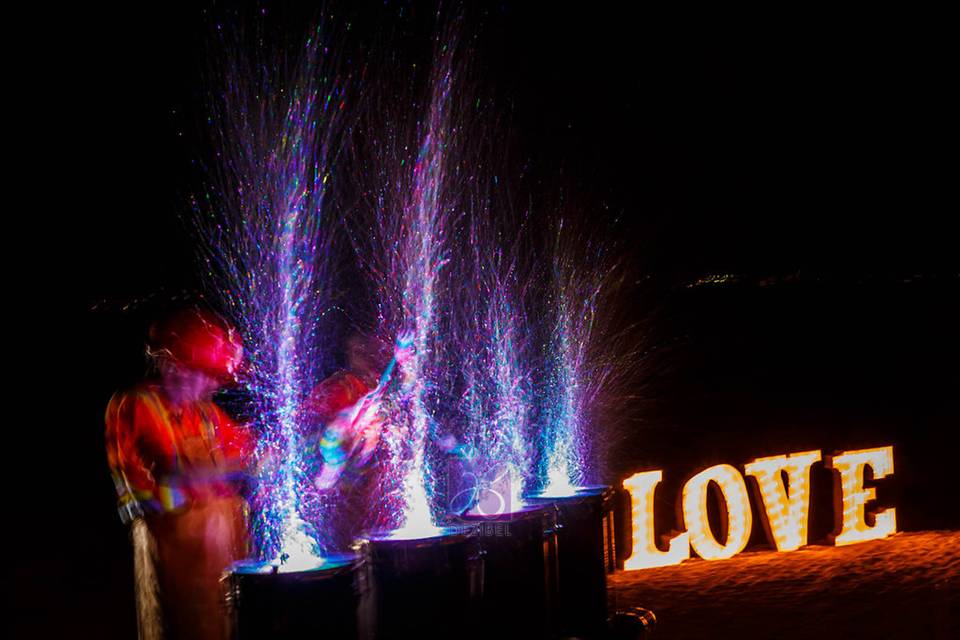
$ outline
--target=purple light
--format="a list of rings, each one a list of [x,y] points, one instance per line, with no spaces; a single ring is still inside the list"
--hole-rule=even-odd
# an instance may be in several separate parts
[[[309,425],[304,424],[304,395],[329,367],[332,344],[326,313],[334,304],[332,245],[329,196],[330,177],[343,126],[342,110],[331,107],[344,100],[346,80],[336,75],[327,54],[328,39],[318,27],[289,67],[285,56],[268,54],[259,42],[251,55],[248,41],[220,34],[223,57],[218,91],[211,94],[208,124],[216,152],[216,162],[206,170],[206,192],[193,199],[194,221],[200,240],[207,284],[242,335],[248,363],[243,381],[252,397],[253,425],[257,435],[255,485],[251,499],[251,524],[256,558],[278,564],[284,571],[320,567],[327,544],[323,524],[326,501],[311,486],[317,460],[305,454]]]

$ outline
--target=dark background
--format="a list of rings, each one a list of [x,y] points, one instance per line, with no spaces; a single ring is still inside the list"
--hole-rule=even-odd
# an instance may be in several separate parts
[[[690,473],[717,462],[740,464],[754,457],[811,449],[829,451],[892,444],[896,446],[896,480],[883,484],[882,500],[897,505],[901,529],[960,527],[953,471],[960,411],[957,405],[960,310],[960,260],[956,249],[955,150],[948,42],[937,16],[822,12],[669,15],[594,3],[589,10],[539,2],[502,2],[471,10],[469,25],[478,34],[475,63],[501,100],[516,154],[527,161],[536,184],[563,184],[592,208],[583,215],[615,218],[638,282],[623,302],[643,325],[653,353],[635,385],[642,409],[610,471],[617,478],[646,467],[666,470],[659,522],[672,523],[672,495]],[[176,215],[186,208],[202,113],[199,102],[212,5],[139,4],[116,10],[88,8],[58,20],[56,63],[39,62],[35,73],[48,92],[58,130],[55,178],[44,184],[44,201],[58,213],[41,218],[57,229],[53,251],[63,266],[37,283],[47,294],[37,316],[53,319],[54,341],[38,401],[44,420],[30,423],[26,474],[29,530],[16,555],[16,605],[22,630],[49,625],[86,637],[132,637],[134,621],[129,544],[117,516],[103,452],[102,414],[111,393],[143,374],[142,336],[151,314],[198,288],[191,242]],[[355,42],[390,25],[409,36],[431,33],[432,4],[369,3],[349,7]],[[296,28],[312,14],[303,4],[271,8],[271,17]],[[735,274],[730,284],[687,286],[708,274]],[[812,538],[825,534],[830,516],[815,506]],[[819,476],[814,502],[829,502],[829,480]]]

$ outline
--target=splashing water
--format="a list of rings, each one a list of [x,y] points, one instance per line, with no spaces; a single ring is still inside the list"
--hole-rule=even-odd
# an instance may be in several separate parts
[[[384,490],[381,526],[393,530],[396,537],[428,537],[442,532],[433,510],[435,478],[428,450],[437,424],[430,400],[438,370],[438,309],[444,301],[441,274],[448,261],[447,237],[452,213],[447,197],[450,147],[457,131],[450,124],[449,106],[452,82],[451,47],[438,46],[438,54],[429,81],[429,95],[424,118],[408,129],[388,127],[381,119],[371,125],[370,138],[398,132],[397,139],[381,141],[374,154],[380,168],[377,202],[368,231],[372,236],[361,240],[358,256],[370,274],[375,293],[380,324],[379,332],[401,346],[409,343],[408,355],[398,362],[398,380],[384,395],[383,412],[391,431],[385,435],[388,474],[394,478]],[[400,115],[399,121],[406,121],[417,109],[414,103],[413,109]]]
[[[439,270],[442,266],[438,220],[444,166],[443,129],[443,109],[450,76],[446,76],[432,108],[429,129],[424,139],[414,171],[414,188],[413,203],[404,213],[412,217],[414,233],[409,236],[406,248],[412,257],[405,275],[404,298],[408,322],[412,322],[414,354],[403,366],[402,394],[409,402],[408,419],[413,455],[407,466],[403,482],[404,508],[398,531],[432,531],[436,528],[430,508],[427,484],[430,471],[427,467],[425,453],[429,431],[429,419],[424,400],[426,388],[427,360],[430,356],[430,343],[434,328],[435,287]]]
[[[247,43],[220,33],[224,53],[222,89],[212,94],[209,123],[218,161],[208,169],[206,193],[193,200],[194,222],[201,239],[208,283],[241,333],[248,365],[243,381],[251,399],[252,425],[257,434],[255,485],[251,499],[253,540],[257,557],[289,572],[320,567],[327,542],[323,535],[324,500],[314,492],[311,481],[317,462],[305,440],[309,430],[303,395],[328,365],[330,344],[326,313],[333,305],[332,237],[327,217],[330,172],[337,153],[346,83],[331,72],[328,47],[318,27],[289,67],[286,56],[268,55],[259,39],[253,56],[243,53]]]
[[[607,364],[598,361],[591,351],[597,341],[597,308],[608,273],[602,268],[605,262],[602,250],[592,254],[594,268],[589,271],[579,269],[574,254],[564,243],[573,234],[565,232],[562,218],[555,231],[553,263],[553,295],[548,298],[552,302],[554,320],[549,342],[550,349],[542,377],[542,399],[546,404],[540,440],[542,455],[540,470],[543,486],[540,495],[551,497],[571,496],[584,484],[590,470],[588,434],[585,425],[588,409],[609,376]]]
[[[553,497],[571,496],[582,474],[581,467],[582,461],[578,455],[577,445],[581,434],[581,422],[579,388],[576,368],[581,356],[579,346],[571,343],[568,307],[561,291],[559,296],[557,324],[554,337],[553,374],[550,383],[554,404],[548,414],[548,421],[545,436],[544,449],[547,453],[547,482],[542,495]]]
[[[272,563],[278,566],[278,572],[283,573],[315,570],[324,566],[326,562],[319,551],[317,541],[307,533],[307,524],[290,510],[288,518],[281,527],[282,535],[280,542],[280,556],[273,559]]]
[[[494,356],[490,373],[494,381],[494,404],[493,429],[488,446],[491,456],[495,459],[505,461],[509,477],[507,481],[509,489],[507,509],[518,510],[524,507],[523,497],[531,462],[528,426],[530,403],[527,374],[524,368],[524,350],[518,328],[518,317],[514,307],[508,303],[509,287],[504,283],[498,283],[490,315],[489,345]]]
[[[548,463],[547,480],[546,486],[544,490],[538,494],[540,497],[553,498],[568,497],[576,494],[580,487],[572,483],[570,479],[573,475],[570,470],[566,458],[561,454],[555,453],[553,459]]]
[[[458,430],[462,444],[477,453],[477,475],[502,494],[505,510],[521,510],[525,493],[539,489],[544,497],[572,496],[590,475],[587,410],[606,377],[591,355],[603,274],[592,259],[589,271],[580,269],[561,223],[554,239],[552,270],[524,264],[517,237],[526,231],[525,224],[501,224],[506,214],[475,195],[489,184],[483,168],[464,152],[466,137],[453,96],[454,45],[438,41],[425,105],[412,102],[395,123],[379,112],[364,135],[376,149],[372,157],[359,159],[361,179],[377,182],[363,187],[362,196],[372,201],[371,216],[355,223],[354,249],[373,286],[379,337],[395,342],[398,356],[381,380],[385,479],[375,522],[394,538],[428,538],[445,532],[437,516],[436,465],[439,429]],[[252,528],[257,557],[289,572],[320,568],[333,543],[326,524],[337,507],[312,484],[319,464],[306,405],[307,390],[331,371],[335,345],[330,311],[336,308],[336,243],[329,219],[333,205],[331,183],[347,132],[344,113],[350,79],[335,75],[326,40],[318,29],[307,42],[296,66],[288,70],[279,62],[252,62],[239,55],[226,67],[224,91],[214,97],[213,132],[218,145],[217,164],[210,170],[210,190],[194,202],[195,222],[203,240],[209,283],[243,336],[250,364],[244,381],[253,399],[258,442]],[[467,246],[452,245],[463,218],[470,218]],[[551,283],[540,290],[530,283],[539,280]]]
[[[404,481],[403,496],[405,507],[403,514],[403,524],[398,528],[392,531],[390,537],[394,539],[419,539],[433,537],[441,534],[444,529],[435,525],[425,484],[422,480],[423,474],[418,472],[417,462],[415,460]]]
[[[470,328],[471,337],[466,343],[480,345],[479,353],[468,360],[469,372],[464,410],[468,427],[465,436],[476,453],[472,471],[477,479],[477,504],[469,513],[495,516],[524,508],[523,498],[531,469],[532,449],[529,430],[531,395],[525,337],[520,331],[524,318],[508,300],[518,295],[508,278],[500,278],[501,265],[494,264],[478,269],[479,273],[493,281],[486,310]]]

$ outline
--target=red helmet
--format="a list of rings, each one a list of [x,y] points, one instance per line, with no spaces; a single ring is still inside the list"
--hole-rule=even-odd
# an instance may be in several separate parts
[[[195,308],[190,308],[175,312],[152,325],[149,334],[149,353],[169,357],[184,367],[201,371],[219,379],[232,378],[236,372],[242,359],[242,346],[239,336],[226,320],[211,312]]]

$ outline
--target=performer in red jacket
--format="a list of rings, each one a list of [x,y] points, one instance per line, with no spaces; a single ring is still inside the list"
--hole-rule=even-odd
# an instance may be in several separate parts
[[[410,340],[399,341],[391,354],[386,345],[375,337],[355,334],[346,341],[346,368],[335,373],[315,386],[308,398],[306,405],[308,420],[314,427],[321,471],[314,481],[317,488],[334,496],[337,504],[337,518],[328,529],[334,545],[345,549],[363,529],[377,527],[379,502],[384,477],[385,451],[380,445],[385,428],[394,430],[392,437],[402,437],[396,431],[397,425],[385,426],[387,417],[382,410],[384,395],[399,367],[413,352]]]
[[[348,466],[357,469],[364,467],[378,444],[384,419],[379,413],[379,398],[391,374],[386,374],[382,385],[378,383],[379,363],[381,350],[375,339],[354,335],[348,339],[346,349],[347,368],[335,373],[314,387],[308,399],[307,408],[311,421],[319,427],[319,449],[322,459],[322,471],[316,482],[319,489],[330,489]]]
[[[230,563],[245,556],[246,548],[245,505],[238,488],[252,452],[253,442],[246,429],[238,426],[212,401],[212,394],[233,376],[242,358],[241,344],[232,327],[213,313],[187,308],[152,326],[147,347],[160,376],[113,396],[106,412],[107,458],[118,494],[120,517],[132,525],[141,637],[225,638],[226,628],[219,578]]]
[[[321,471],[315,480],[316,488],[336,495],[337,517],[329,527],[335,545],[344,548],[351,543],[356,535],[368,529],[386,526],[382,519],[390,514],[383,511],[384,482],[389,480],[387,447],[381,445],[381,441],[388,440],[395,446],[407,438],[404,425],[390,422],[383,405],[389,401],[390,388],[396,389],[395,380],[403,374],[403,367],[415,354],[412,334],[402,334],[393,346],[392,353],[378,338],[356,334],[348,339],[346,346],[347,369],[336,372],[313,388],[306,404],[308,419],[316,428]],[[462,448],[454,436],[441,434],[439,426],[431,423],[429,438],[443,453],[460,456]]]

